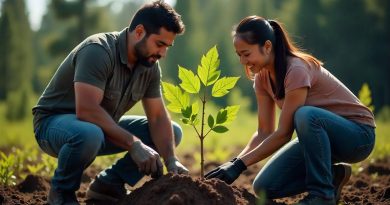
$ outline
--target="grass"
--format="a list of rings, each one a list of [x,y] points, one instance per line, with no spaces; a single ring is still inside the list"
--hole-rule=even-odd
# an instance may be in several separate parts
[[[250,100],[244,98],[238,93],[233,91],[230,95],[229,100],[229,105],[241,105],[237,118],[229,127],[229,132],[222,134],[210,134],[205,139],[205,158],[206,162],[211,160],[214,161],[225,161],[238,154],[244,147],[251,137],[254,132],[257,128],[257,116],[255,112],[248,111]],[[4,103],[0,103],[0,150],[8,153],[12,153],[13,147],[18,147],[23,152],[28,152],[31,154],[33,149],[36,153],[39,149],[34,137],[32,125],[32,116],[27,117],[25,120],[18,122],[9,122],[5,120],[5,112],[6,108]],[[390,122],[385,122],[377,121],[376,138],[376,145],[372,154],[370,155],[369,160],[374,160],[382,158],[390,154]],[[187,153],[193,153],[195,159],[199,162],[200,155],[199,151],[200,141],[192,127],[182,125],[180,121],[179,117],[172,114],[172,119],[179,122],[182,126],[184,135],[176,153],[180,156]],[[123,153],[118,155],[99,157],[95,160],[94,164],[101,167],[106,167],[110,165],[119,157],[123,156]],[[144,113],[140,102],[126,114],[142,115]],[[212,104],[208,104],[206,112],[216,113],[221,108]],[[44,157],[38,153],[37,160],[41,162]],[[355,170],[359,169],[360,165],[356,164]],[[36,102],[34,99],[30,102]]]

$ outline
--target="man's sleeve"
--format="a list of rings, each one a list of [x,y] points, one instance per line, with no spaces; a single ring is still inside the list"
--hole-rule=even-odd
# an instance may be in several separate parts
[[[105,90],[106,83],[110,75],[110,69],[112,65],[110,57],[107,51],[101,46],[97,44],[90,44],[78,51],[74,60],[75,66],[75,71],[74,82],[81,82],[89,84],[97,87],[103,90]]]
[[[158,63],[156,63],[154,72],[152,74],[152,78],[146,91],[144,95],[145,98],[155,98],[160,97],[162,96],[161,91],[161,69]]]

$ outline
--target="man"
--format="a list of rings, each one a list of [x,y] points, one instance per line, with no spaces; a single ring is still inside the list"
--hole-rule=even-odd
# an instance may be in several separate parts
[[[87,192],[87,198],[116,201],[126,194],[124,184],[134,185],[145,175],[156,177],[161,176],[163,167],[160,156],[164,159],[165,166],[169,172],[184,174],[189,172],[175,157],[174,148],[180,141],[182,134],[180,126],[171,122],[161,96],[159,58],[165,57],[168,47],[172,46],[176,35],[184,33],[184,25],[179,14],[171,7],[161,0],[145,5],[137,11],[132,20],[129,27],[120,32],[102,33],[91,36],[74,48],[61,64],[37,103],[33,109],[34,121],[34,131],[39,146],[48,154],[58,158],[58,165],[51,182],[51,188],[48,199],[48,204],[78,204],[75,192],[79,187],[83,170],[91,164],[96,156],[128,151],[125,155],[114,164],[100,173],[91,184]],[[123,116],[138,100],[142,100],[146,116]]]

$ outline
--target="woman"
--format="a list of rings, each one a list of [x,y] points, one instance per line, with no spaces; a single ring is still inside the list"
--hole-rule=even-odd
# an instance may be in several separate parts
[[[263,190],[269,199],[285,197],[308,191],[309,195],[299,204],[335,204],[339,198],[342,186],[348,181],[351,171],[350,166],[346,164],[335,164],[341,162],[354,163],[359,162],[368,157],[374,147],[375,135],[375,125],[373,113],[359,101],[357,97],[335,77],[322,66],[322,62],[312,56],[301,51],[293,45],[286,32],[276,20],[267,20],[258,16],[250,16],[243,19],[236,28],[233,35],[233,41],[236,52],[245,68],[248,77],[254,81],[254,86],[258,107],[258,129],[248,144],[236,158],[220,166],[206,174],[206,179],[217,178],[231,184],[247,167],[266,158],[272,154],[278,151],[265,165],[255,178],[253,185],[256,194]],[[278,126],[275,130],[275,103],[281,110]],[[298,138],[291,140],[295,129]]]

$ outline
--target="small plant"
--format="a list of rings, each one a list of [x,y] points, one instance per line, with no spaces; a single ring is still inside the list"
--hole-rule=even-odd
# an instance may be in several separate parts
[[[162,82],[164,92],[164,96],[170,103],[166,106],[171,112],[183,114],[181,121],[185,124],[193,127],[200,140],[201,168],[201,178],[204,178],[204,159],[203,142],[206,136],[212,131],[216,133],[224,133],[228,131],[226,125],[232,122],[236,117],[239,107],[238,105],[232,106],[228,106],[219,110],[215,117],[210,113],[207,118],[208,131],[205,127],[205,112],[206,104],[210,99],[212,97],[221,97],[229,93],[230,89],[234,87],[239,78],[240,77],[224,77],[220,78],[221,71],[218,68],[220,63],[219,56],[216,46],[214,46],[201,58],[201,62],[197,70],[197,74],[195,74],[190,70],[180,66],[178,76],[181,81],[180,86],[177,86],[167,82]],[[199,118],[199,106],[197,98],[200,100],[202,106]],[[194,103],[191,103],[191,95],[195,95],[196,98]]]
[[[3,185],[7,186],[12,185],[16,185],[16,178],[13,171],[15,164],[15,156],[11,154],[8,156],[2,152],[0,152],[1,157],[0,162],[0,184]]]
[[[373,112],[374,110],[374,105],[373,107],[372,102],[371,91],[367,83],[364,83],[362,86],[362,87],[359,92],[359,98],[362,103],[366,106]]]
[[[35,175],[37,175],[39,171],[40,171],[44,168],[44,164],[38,163],[39,164],[29,165],[28,163],[27,167],[27,171],[28,170],[30,174]]]
[[[55,170],[57,166],[57,160],[54,158],[48,155],[44,154],[41,155],[42,161],[44,168],[41,172],[44,176],[51,176],[53,175]]]

